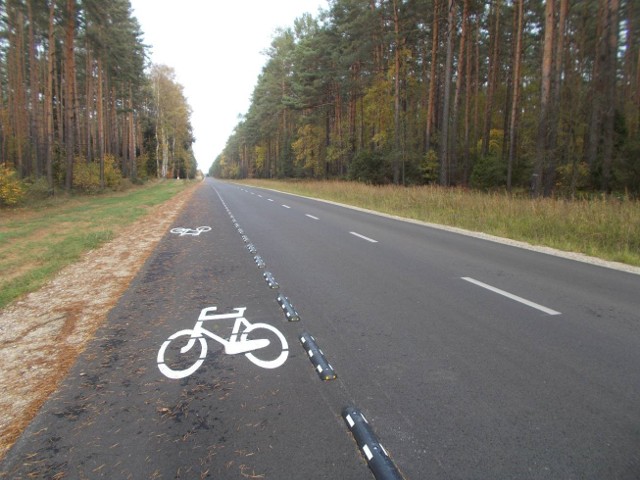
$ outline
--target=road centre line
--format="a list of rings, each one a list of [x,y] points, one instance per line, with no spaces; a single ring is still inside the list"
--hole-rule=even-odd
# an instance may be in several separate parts
[[[316,220],[319,220],[319,218],[315,216],[309,214],[305,214],[306,217]]]
[[[505,291],[479,281],[469,277],[460,277],[464,280],[471,283],[518,302],[548,314],[549,315],[561,315],[561,312],[556,311],[525,299]]]
[[[290,209],[291,207],[287,205],[283,204],[282,203],[282,207],[287,208],[285,209]]]
[[[360,234],[356,232],[350,231],[349,233],[357,237],[372,243],[378,243],[378,241],[368,237]]]

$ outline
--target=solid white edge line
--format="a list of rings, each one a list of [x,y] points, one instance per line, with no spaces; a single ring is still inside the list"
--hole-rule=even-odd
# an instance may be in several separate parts
[[[505,291],[479,281],[469,277],[460,277],[464,280],[471,283],[518,302],[548,314],[549,315],[561,315],[561,312],[556,311],[538,304],[525,299]]]
[[[378,241],[360,234],[356,232],[350,231],[349,233],[357,237],[365,240],[372,243],[378,243]]]

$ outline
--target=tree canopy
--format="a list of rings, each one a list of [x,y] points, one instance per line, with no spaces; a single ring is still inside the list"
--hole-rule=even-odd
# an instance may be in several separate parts
[[[147,47],[142,43],[140,25],[132,13],[129,0],[0,0],[0,164],[16,172],[19,177],[35,182],[44,178],[51,192],[57,186],[63,186],[68,190],[88,187],[105,188],[113,175],[137,181],[151,176],[166,177],[194,177],[197,165],[191,148],[194,141],[190,120],[191,109],[170,67],[148,65]]]
[[[532,0],[330,0],[317,19],[307,14],[275,34],[249,108],[209,172],[221,177],[248,177],[349,178],[374,183],[469,185],[479,188],[522,188],[540,195],[555,192],[574,193],[579,190],[640,192],[640,8],[632,0],[548,0],[544,3]]]

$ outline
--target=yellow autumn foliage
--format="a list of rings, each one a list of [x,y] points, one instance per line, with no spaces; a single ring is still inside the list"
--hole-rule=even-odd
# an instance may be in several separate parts
[[[0,167],[0,205],[8,205],[6,206],[14,205],[22,201],[25,195],[25,190],[15,170],[5,167]]]

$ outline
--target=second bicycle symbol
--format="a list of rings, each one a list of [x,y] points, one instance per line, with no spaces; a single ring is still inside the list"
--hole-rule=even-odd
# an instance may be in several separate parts
[[[202,233],[211,231],[211,226],[199,226],[194,229],[182,227],[176,227],[170,230],[171,233],[176,234],[182,237],[187,235],[192,236],[198,236]]]
[[[247,307],[235,308],[232,313],[215,313],[218,307],[214,306],[203,309],[200,314],[198,320],[193,328],[181,330],[170,336],[160,347],[157,358],[159,370],[167,377],[173,379],[179,379],[192,375],[204,362],[208,351],[207,337],[218,342],[223,345],[225,353],[231,355],[243,354],[250,361],[260,367],[267,369],[275,369],[284,364],[288,356],[288,344],[283,334],[274,326],[264,323],[250,323],[244,316]],[[203,327],[205,321],[235,320],[229,340],[224,338]]]

